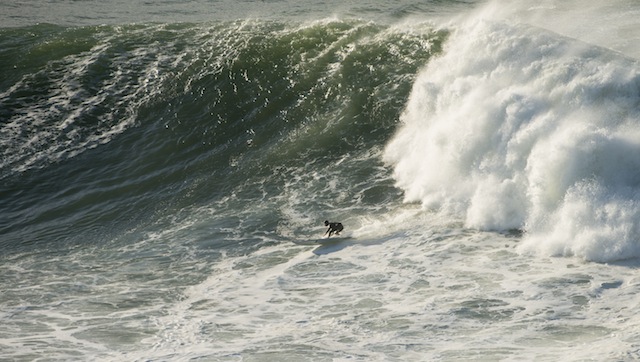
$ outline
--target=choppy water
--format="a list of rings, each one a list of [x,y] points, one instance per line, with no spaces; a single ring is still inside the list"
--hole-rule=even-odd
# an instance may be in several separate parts
[[[0,320],[0,354],[9,360],[247,360],[627,360],[640,358],[637,316],[640,195],[640,70],[636,46],[638,6],[634,2],[598,3],[548,2],[536,5],[472,2],[378,2],[353,4],[289,2],[65,2],[31,2],[0,4],[0,200]],[[326,245],[297,245],[322,236],[324,219],[343,221],[349,239]]]

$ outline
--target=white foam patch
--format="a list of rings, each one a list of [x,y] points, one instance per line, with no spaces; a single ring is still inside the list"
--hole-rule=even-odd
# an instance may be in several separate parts
[[[301,246],[286,242],[264,248],[243,256],[228,256],[212,265],[210,277],[184,290],[184,295],[165,307],[161,317],[154,318],[158,333],[142,342],[153,347],[144,353],[144,358],[281,359],[345,359],[368,360],[411,359],[466,359],[481,355],[487,359],[626,358],[635,354],[638,320],[630,307],[636,304],[638,281],[630,267],[583,263],[574,264],[571,259],[532,259],[514,252],[518,239],[448,227],[425,213],[402,235],[383,239],[355,238],[333,248]],[[142,358],[142,352],[126,353],[127,358]],[[619,336],[613,343],[611,335]]]
[[[163,221],[160,230],[90,248],[79,248],[58,254],[38,255],[18,255],[0,264],[2,294],[0,315],[4,328],[0,335],[5,359],[33,359],[32,350],[59,359],[90,357],[101,360],[177,360],[200,359],[223,360],[269,359],[274,360],[361,360],[426,359],[467,360],[481,356],[486,359],[623,360],[637,357],[640,320],[634,310],[639,300],[640,279],[636,275],[637,261],[616,265],[577,262],[566,258],[532,258],[516,252],[520,238],[465,229],[446,218],[410,206],[394,210],[384,216],[360,218],[353,238],[325,246],[299,246],[277,235],[260,245],[238,245],[249,237],[241,234],[232,247],[207,251],[207,240],[218,236],[210,224],[220,218],[219,211],[194,210],[189,217]]]

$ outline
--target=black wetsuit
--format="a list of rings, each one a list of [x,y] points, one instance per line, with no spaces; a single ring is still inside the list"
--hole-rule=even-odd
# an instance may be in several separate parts
[[[328,223],[330,222],[325,222],[325,225],[328,226],[328,230],[324,233],[326,234],[328,233],[329,235],[327,236],[331,237],[331,236],[334,232],[336,235],[340,235],[339,234],[344,228],[342,224],[338,222],[334,222]]]

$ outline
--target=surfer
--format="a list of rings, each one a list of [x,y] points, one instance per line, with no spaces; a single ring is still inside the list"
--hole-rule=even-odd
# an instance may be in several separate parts
[[[330,222],[326,220],[324,222],[325,226],[329,226],[326,232],[325,231],[325,236],[328,232],[328,237],[332,237],[331,236],[334,232],[336,235],[340,235],[340,233],[344,228],[342,224],[338,222]]]

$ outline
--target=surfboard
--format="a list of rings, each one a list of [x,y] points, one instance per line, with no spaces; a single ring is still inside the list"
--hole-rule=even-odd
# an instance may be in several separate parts
[[[300,245],[308,245],[313,246],[326,245],[335,244],[352,238],[349,236],[336,236],[338,237],[324,238],[313,239],[305,240],[293,240],[294,243]]]

